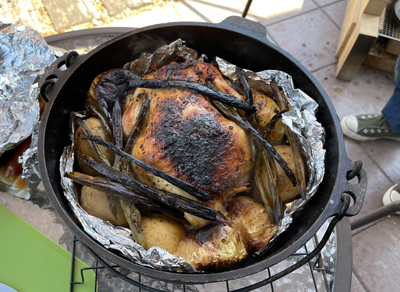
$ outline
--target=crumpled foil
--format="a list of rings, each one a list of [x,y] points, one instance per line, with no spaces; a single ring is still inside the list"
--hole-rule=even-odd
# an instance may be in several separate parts
[[[64,174],[73,170],[74,155],[73,150],[73,133],[71,133],[72,146],[66,147],[60,161],[60,169],[64,191],[77,217],[84,227],[85,231],[107,248],[117,250],[134,262],[149,267],[176,272],[199,272],[184,259],[177,257],[158,247],[153,247],[147,251],[141,246],[135,242],[130,230],[125,228],[115,226],[98,218],[91,216],[79,205],[74,184],[70,179],[64,177]],[[251,86],[265,86],[274,77],[290,101],[290,111],[285,114],[283,120],[298,136],[303,149],[303,153],[306,157],[310,174],[310,178],[307,185],[307,200],[315,193],[324,175],[324,160],[325,150],[323,149],[324,131],[320,124],[315,120],[315,114],[318,104],[303,92],[293,86],[292,78],[284,72],[269,70],[256,73],[245,69],[249,77]],[[157,49],[156,54],[143,53],[139,59],[128,63],[123,67],[135,72],[141,76],[149,72],[151,68],[158,68],[178,60],[190,60],[197,56],[197,52],[186,47],[181,39]],[[285,211],[285,215],[274,238],[286,229],[292,221],[291,214],[305,201],[300,199],[291,203]],[[221,72],[233,81],[237,80],[236,66],[217,57],[217,63]],[[75,118],[84,118],[83,113],[74,113]],[[75,128],[73,123],[71,129]]]
[[[30,191],[38,185],[40,181],[40,174],[38,169],[37,148],[39,114],[38,89],[38,81],[44,70],[56,60],[56,57],[62,55],[62,51],[50,47],[39,33],[32,29],[23,25],[9,24],[4,24],[0,23],[0,129],[0,155],[10,149],[17,145],[33,134],[31,145],[20,159],[19,162],[23,164],[23,172],[22,177],[27,179],[27,184],[31,190],[26,191],[16,190],[10,190],[9,193],[26,199],[30,199]]]
[[[249,78],[251,87],[260,88],[266,85],[269,85],[272,80],[275,80],[287,98],[289,111],[282,115],[282,122],[290,128],[298,138],[302,149],[302,153],[306,158],[309,177],[306,190],[306,200],[298,199],[292,202],[286,206],[284,217],[279,224],[278,230],[267,246],[255,253],[262,254],[279,235],[287,229],[292,222],[292,214],[317,192],[319,184],[322,182],[325,171],[325,164],[324,160],[326,150],[322,148],[325,140],[325,131],[321,124],[317,121],[315,116],[318,108],[318,103],[305,93],[299,89],[294,88],[293,80],[291,76],[284,72],[276,70],[267,70],[259,72],[254,72],[244,69]],[[237,72],[236,66],[216,56],[215,61],[223,75],[227,77],[233,82],[239,79]]]
[[[0,114],[0,126],[2,130],[0,133],[0,153],[2,153],[30,136],[39,119],[38,86],[38,75],[56,59],[54,52],[47,44],[39,33],[25,26],[12,24],[4,25],[0,30],[0,105],[1,109]]]

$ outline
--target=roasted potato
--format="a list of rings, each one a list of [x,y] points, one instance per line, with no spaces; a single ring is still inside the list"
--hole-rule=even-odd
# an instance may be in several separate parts
[[[81,191],[80,198],[80,203],[83,209],[88,213],[93,216],[109,222],[117,226],[128,226],[125,216],[121,207],[119,199],[111,196],[104,192],[85,186],[83,186]]]
[[[88,141],[84,139],[84,133],[80,125],[75,132],[75,148],[83,154],[85,154],[91,157],[96,160],[97,160],[96,156],[91,147]],[[100,136],[104,141],[111,142],[111,137],[107,137],[102,127],[101,123],[99,119],[94,117],[85,120],[91,131],[91,135]],[[77,159],[79,166],[83,173],[94,176],[99,174],[98,173]],[[114,153],[110,150],[102,146],[99,146],[102,152],[106,157],[111,164],[114,160]]]
[[[283,203],[287,203],[292,201],[299,196],[298,190],[298,186],[294,187],[293,186],[290,180],[275,160],[275,162],[278,174],[278,178],[279,182],[278,187],[278,192],[281,198]],[[288,164],[288,165],[293,172],[298,181],[298,176],[296,170],[294,162],[293,154],[290,146],[278,145],[280,146],[274,146],[277,151]],[[304,172],[304,165],[300,161],[300,167],[302,167]]]
[[[281,112],[278,106],[273,99],[265,95],[253,91],[254,105],[257,110],[258,122],[259,132],[263,133],[265,126],[269,123],[276,113]],[[283,124],[280,119],[275,126],[271,133],[267,139],[267,141],[274,145],[280,144],[284,136],[284,128]]]
[[[153,214],[152,217],[142,216],[141,227],[144,238],[148,249],[154,246],[157,246],[166,250],[171,253],[175,253],[182,239],[186,237],[186,230],[182,224],[164,215],[157,214]]]

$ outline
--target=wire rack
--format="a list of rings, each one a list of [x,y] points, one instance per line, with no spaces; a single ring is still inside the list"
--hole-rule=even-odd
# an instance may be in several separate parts
[[[336,231],[331,234],[327,243],[320,253],[310,261],[305,264],[295,271],[279,279],[261,287],[253,290],[252,285],[263,281],[272,277],[307,256],[320,242],[322,236],[327,228],[327,222],[314,237],[295,253],[285,260],[274,266],[251,276],[235,280],[230,281],[196,285],[187,285],[168,283],[164,282],[132,272],[118,266],[111,264],[94,253],[94,252],[75,237],[73,240],[72,250],[71,273],[70,292],[74,291],[78,285],[83,285],[88,284],[85,280],[85,274],[91,271],[95,274],[94,279],[95,283],[90,283],[95,291],[148,291],[152,292],[169,291],[173,292],[184,291],[196,292],[209,291],[240,292],[249,291],[269,291],[273,292],[288,291],[306,291],[329,292],[333,291],[335,263],[336,261]],[[80,272],[80,277],[74,279],[72,275],[76,274],[74,260],[75,262],[76,248],[79,244],[95,259],[93,267],[84,268]]]
[[[395,21],[393,17],[392,11],[392,7],[395,3],[395,1],[392,1],[391,3],[387,5],[379,20],[380,22],[379,28],[380,26],[379,36],[395,40],[400,41],[400,27]]]

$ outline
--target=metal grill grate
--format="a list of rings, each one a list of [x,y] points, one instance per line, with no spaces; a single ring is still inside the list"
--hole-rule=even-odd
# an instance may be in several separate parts
[[[392,5],[394,5],[395,1],[392,1],[392,3],[388,4],[380,17],[380,23],[379,28],[380,26],[379,36],[395,40],[400,41],[400,27],[395,21],[392,14]]]
[[[336,234],[333,232],[323,250],[314,258],[295,271],[275,281],[254,290],[251,285],[261,282],[273,276],[307,256],[319,243],[327,228],[329,222],[326,222],[317,234],[306,244],[294,254],[287,259],[266,270],[248,277],[230,281],[214,283],[194,285],[187,285],[168,283],[160,281],[123,269],[118,266],[111,266],[103,259],[96,255],[86,246],[74,237],[72,255],[73,259],[75,255],[75,245],[78,243],[84,247],[95,259],[95,266],[81,270],[82,279],[71,279],[70,291],[74,291],[74,286],[81,285],[85,283],[84,275],[86,270],[93,270],[95,273],[95,287],[98,281],[98,291],[122,291],[126,292],[131,291],[147,291],[156,292],[165,291],[184,292],[188,291],[193,292],[213,291],[224,292],[239,292],[250,291],[269,292],[292,291],[298,290],[305,291],[332,292],[334,277],[334,271],[336,252]],[[71,272],[72,276],[74,273],[74,261],[72,259]],[[118,281],[126,282],[124,284],[118,283]]]

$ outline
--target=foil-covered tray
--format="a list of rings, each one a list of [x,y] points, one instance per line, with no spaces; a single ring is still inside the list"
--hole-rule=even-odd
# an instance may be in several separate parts
[[[0,158],[4,152],[13,148],[32,135],[31,144],[19,161],[23,166],[22,178],[26,178],[29,190],[22,190],[7,186],[8,192],[25,199],[30,199],[31,191],[40,183],[40,174],[38,170],[37,148],[38,132],[38,126],[40,114],[38,96],[38,81],[46,68],[51,65],[62,52],[58,49],[50,47],[38,32],[26,26],[14,24],[4,24],[0,22],[0,138]]]

